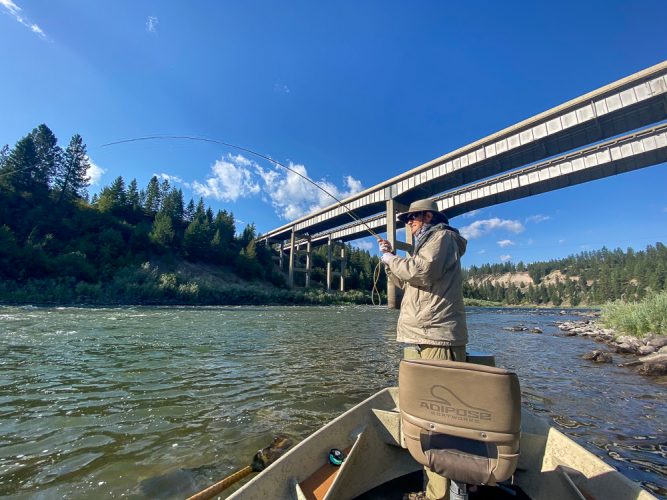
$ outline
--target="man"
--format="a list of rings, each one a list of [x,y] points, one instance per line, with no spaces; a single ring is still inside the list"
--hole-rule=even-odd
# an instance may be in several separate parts
[[[407,211],[398,217],[410,230],[413,236],[414,249],[411,256],[399,257],[393,254],[391,245],[388,241],[380,239],[379,243],[383,261],[389,279],[404,291],[397,327],[397,341],[415,345],[418,356],[423,359],[441,359],[466,362],[467,329],[462,290],[462,276],[460,260],[466,249],[467,242],[457,230],[448,225],[448,218],[439,211],[435,202],[426,199],[413,202]],[[449,480],[424,468],[425,493],[412,494],[407,498],[438,500],[448,497]],[[406,348],[406,357],[412,351]]]

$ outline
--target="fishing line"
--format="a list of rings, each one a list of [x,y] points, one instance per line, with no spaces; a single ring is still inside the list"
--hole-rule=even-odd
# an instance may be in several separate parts
[[[103,144],[99,147],[107,147],[127,143],[154,140],[186,140],[213,143],[233,148],[256,156],[264,159],[297,175],[311,184],[329,196],[337,202],[339,206],[345,209],[350,217],[356,222],[361,223],[371,235],[377,239],[381,239],[370,227],[367,223],[357,216],[339,199],[327,190],[308,177],[295,170],[268,156],[244,147],[218,140],[193,136],[167,135],[169,136],[150,136],[120,140]]]
[[[118,140],[103,144],[99,147],[103,148],[121,144],[144,141],[159,140],[186,140],[212,143],[240,150],[266,160],[295,174],[317,188],[336,201],[340,207],[344,208],[349,216],[356,222],[361,223],[371,235],[379,241],[383,239],[373,231],[367,223],[357,216],[339,199],[327,190],[308,177],[295,170],[268,156],[257,152],[248,148],[218,140],[195,136],[173,135],[161,135],[159,136],[146,136],[142,137]],[[379,261],[373,273],[373,285],[371,293],[371,299],[374,306],[376,295],[378,299],[378,305],[381,305],[381,296],[377,286],[382,268]]]

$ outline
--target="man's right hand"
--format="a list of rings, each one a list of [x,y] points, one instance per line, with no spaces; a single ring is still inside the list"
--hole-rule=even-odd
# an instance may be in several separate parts
[[[379,239],[378,241],[379,245],[379,249],[381,253],[392,253],[393,249],[391,243],[388,241],[383,239]]]

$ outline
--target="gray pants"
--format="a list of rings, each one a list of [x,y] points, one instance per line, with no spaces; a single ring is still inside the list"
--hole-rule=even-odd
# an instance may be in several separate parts
[[[439,359],[462,362],[466,361],[466,346],[437,346],[421,344],[417,347],[406,347],[404,350],[404,359]],[[431,471],[428,467],[424,467],[424,489],[426,496],[429,500],[445,500],[449,498],[449,479],[442,476]]]

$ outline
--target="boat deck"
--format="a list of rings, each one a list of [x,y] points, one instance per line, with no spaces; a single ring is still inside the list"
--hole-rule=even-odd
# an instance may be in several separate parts
[[[357,497],[356,500],[402,500],[404,494],[421,490],[423,473],[420,470],[395,479],[377,487]],[[470,490],[469,500],[531,500],[519,487],[511,487],[511,491],[506,491],[495,487],[479,486],[474,491]]]

